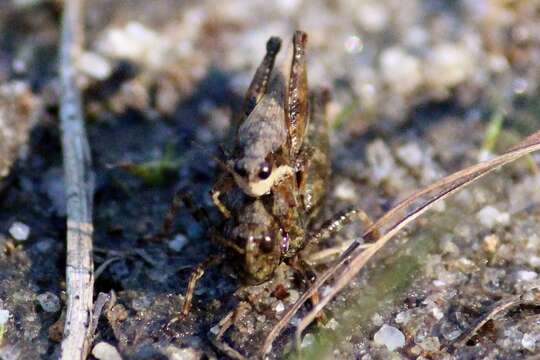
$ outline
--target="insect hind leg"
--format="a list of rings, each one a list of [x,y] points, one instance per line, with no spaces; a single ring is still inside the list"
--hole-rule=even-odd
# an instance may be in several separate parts
[[[366,229],[372,226],[373,222],[367,213],[360,209],[352,209],[337,215],[337,216],[323,224],[323,226],[316,232],[312,234],[308,239],[308,243],[319,243],[331,237],[341,231],[346,225],[350,224],[354,221],[360,221]],[[374,230],[373,235],[376,239],[379,235],[377,230]]]

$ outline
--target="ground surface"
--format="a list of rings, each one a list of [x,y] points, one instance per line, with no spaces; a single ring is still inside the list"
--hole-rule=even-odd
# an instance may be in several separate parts
[[[175,189],[188,187],[199,203],[210,208],[207,194],[218,171],[212,159],[226,133],[270,34],[288,38],[296,27],[309,33],[309,84],[329,86],[334,96],[329,108],[333,167],[332,185],[319,222],[348,207],[360,206],[376,219],[404,196],[446,174],[500,152],[539,126],[540,34],[540,5],[534,1],[463,0],[459,1],[365,1],[275,1],[228,1],[123,1],[93,0],[86,14],[87,50],[81,61],[81,85],[85,91],[88,130],[97,182],[94,213],[95,224],[96,268],[107,263],[96,282],[96,292],[116,292],[116,304],[100,322],[96,340],[112,344],[127,359],[221,356],[208,344],[207,333],[244,295],[232,296],[238,284],[233,267],[226,263],[209,271],[198,287],[191,316],[164,331],[167,322],[179,313],[190,269],[214,251],[201,227],[185,211],[175,223],[175,235],[158,243],[147,239],[158,231]],[[540,308],[520,307],[489,322],[468,344],[450,352],[444,348],[500,299],[540,286],[540,230],[538,157],[532,157],[511,165],[453,197],[391,244],[328,308],[326,325],[308,330],[302,350],[316,358],[459,358],[522,359],[540,354]],[[55,358],[59,350],[58,321],[64,308],[65,209],[57,112],[56,54],[60,8],[57,1],[1,1],[0,6],[0,246],[0,360]],[[261,298],[226,337],[238,350],[251,356],[272,324],[303,290],[285,266],[271,283],[247,291]],[[396,328],[399,347],[392,352],[373,338],[385,324]],[[321,247],[326,248],[360,236],[361,227],[353,226]],[[484,140],[500,114],[505,121],[493,146]],[[282,358],[290,348],[290,334],[280,339],[271,358]],[[130,171],[119,165],[128,163],[141,165]],[[282,297],[273,292],[277,286],[287,289]]]

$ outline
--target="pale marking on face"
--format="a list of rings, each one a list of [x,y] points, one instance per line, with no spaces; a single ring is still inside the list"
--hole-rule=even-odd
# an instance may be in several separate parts
[[[263,195],[269,192],[273,186],[273,185],[294,174],[294,169],[287,165],[281,165],[273,170],[271,174],[267,179],[249,182],[232,170],[232,173],[236,182],[241,189],[248,195],[254,197],[258,197]]]

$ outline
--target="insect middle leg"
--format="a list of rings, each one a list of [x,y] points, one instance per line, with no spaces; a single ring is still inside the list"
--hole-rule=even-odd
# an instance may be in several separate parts
[[[162,239],[171,235],[172,233],[174,221],[183,203],[190,212],[194,219],[205,226],[212,226],[207,211],[203,208],[196,205],[189,193],[183,190],[178,190],[175,194],[163,221],[161,232],[156,236],[158,239]]]
[[[224,256],[213,256],[208,258],[198,265],[195,268],[192,272],[190,278],[184,299],[184,301],[181,312],[182,316],[187,316],[191,308],[194,293],[197,282],[202,278],[206,269],[219,263],[223,260]]]
[[[367,213],[360,209],[354,209],[338,214],[335,218],[328,221],[316,232],[310,235],[306,244],[308,244],[321,242],[331,237],[339,232],[347,225],[356,220],[361,222],[366,229],[372,226],[373,222]],[[373,237],[375,238],[379,237],[379,232],[375,229],[373,232]]]
[[[236,184],[233,177],[228,173],[223,173],[218,179],[218,180],[210,192],[211,197],[213,203],[220,212],[225,219],[231,218],[231,213],[228,209],[223,203],[220,198],[221,194],[225,193],[233,189]]]
[[[158,237],[163,238],[171,235],[174,221],[183,203],[186,206],[196,221],[204,225],[211,233],[215,232],[211,223],[207,212],[204,208],[197,206],[188,192],[180,190],[175,193],[172,202],[163,222],[162,229]],[[209,267],[217,264],[222,261],[223,256],[211,256],[195,267],[190,277],[181,313],[184,317],[188,314],[191,307],[194,291],[197,283],[204,274],[205,270]],[[169,322],[172,323],[178,321],[178,317]]]

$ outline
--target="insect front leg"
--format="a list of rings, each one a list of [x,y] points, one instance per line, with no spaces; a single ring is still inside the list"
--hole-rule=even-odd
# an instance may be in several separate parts
[[[233,177],[229,173],[225,173],[220,176],[218,180],[210,192],[211,197],[213,203],[220,212],[225,219],[229,219],[231,217],[231,213],[223,203],[220,198],[221,195],[233,189],[236,184]]]

